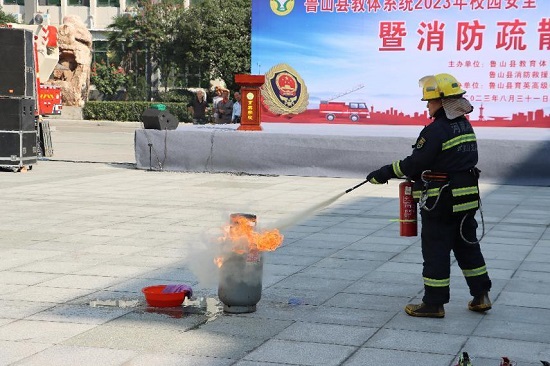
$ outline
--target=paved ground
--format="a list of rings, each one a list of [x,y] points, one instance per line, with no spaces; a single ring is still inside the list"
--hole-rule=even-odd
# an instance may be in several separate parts
[[[452,366],[464,350],[472,357],[474,366],[497,366],[504,355],[522,365],[540,365],[539,360],[550,360],[550,187],[482,185],[485,234],[482,245],[494,286],[491,295],[495,307],[485,315],[473,313],[465,308],[470,297],[457,265],[453,265],[451,296],[444,319],[409,318],[402,309],[405,304],[422,296],[420,237],[400,237],[395,219],[398,213],[397,182],[381,186],[364,185],[314,214],[295,221],[303,212],[330,200],[359,181],[348,179],[155,172],[134,169],[133,131],[139,124],[79,122],[52,120],[55,157],[40,161],[27,173],[0,172],[0,256],[0,365],[330,365],[361,366],[401,365]],[[258,214],[259,226],[269,227],[273,222],[294,222],[283,231],[285,239],[281,248],[264,255],[263,292],[256,312],[238,316],[221,313],[211,261],[216,243],[213,239],[233,211]],[[178,310],[163,311],[145,306],[141,290],[145,285],[181,283],[192,285],[197,299],[205,298],[205,308],[192,303]]]

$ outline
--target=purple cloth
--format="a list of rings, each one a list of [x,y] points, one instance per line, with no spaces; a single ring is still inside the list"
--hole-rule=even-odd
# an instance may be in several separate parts
[[[188,298],[192,297],[193,293],[192,289],[190,286],[183,284],[171,284],[173,285],[168,285],[163,289],[162,293],[176,293],[187,292],[187,296]]]

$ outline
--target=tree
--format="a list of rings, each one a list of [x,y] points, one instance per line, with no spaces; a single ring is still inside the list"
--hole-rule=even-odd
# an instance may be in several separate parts
[[[174,63],[174,48],[175,36],[173,30],[177,21],[185,11],[181,1],[175,0],[161,0],[155,3],[144,0],[136,10],[135,15],[125,15],[116,17],[113,23],[109,25],[108,41],[109,47],[113,51],[120,63],[127,73],[137,72],[136,75],[142,75],[147,72],[149,77],[152,72],[158,69],[166,87],[169,83],[170,77],[173,73]]]
[[[251,1],[245,0],[232,0],[223,3],[224,13],[222,13],[224,20],[224,25],[219,31],[219,36],[213,39],[215,52],[212,59],[214,61],[212,65],[215,73],[225,81],[230,88],[234,90],[238,88],[234,81],[234,75],[240,73],[250,73],[251,53]],[[233,7],[228,6],[229,4]]]
[[[223,79],[231,90],[238,88],[234,82],[234,75],[238,73],[250,73],[251,6],[251,2],[247,0],[205,0],[195,5],[190,7],[181,19],[181,23],[177,27],[178,31],[176,47],[177,62],[183,71],[186,67],[192,73],[202,74],[202,83],[219,77]]]
[[[104,61],[99,63],[94,63],[92,66],[91,83],[95,85],[96,89],[103,94],[106,100],[112,100],[118,91],[120,87],[127,85],[127,77],[122,67],[117,67],[113,64],[106,64]]]
[[[185,82],[184,86],[200,86],[209,85],[209,81],[219,77],[223,79],[232,90],[237,88],[234,82],[234,74],[250,72],[251,1],[247,0],[203,0],[194,2],[188,10],[183,7],[181,0],[162,0],[156,1],[142,0],[134,16],[120,16],[115,18],[109,29],[108,39],[109,49],[118,64],[122,66],[127,74],[144,75],[148,59],[160,72],[164,85],[168,85],[170,78],[183,72],[187,75],[196,76],[191,83]]]
[[[169,80],[175,65],[175,58],[174,47],[176,40],[174,29],[185,12],[183,2],[178,0],[161,0],[156,2],[143,1],[142,6],[136,18],[136,24],[139,30],[139,36],[145,44],[154,67],[159,69],[165,87],[169,85]]]
[[[145,44],[139,35],[139,29],[134,16],[123,15],[115,17],[113,22],[106,28],[110,30],[107,35],[109,54],[112,58],[108,61],[122,66],[127,74],[144,70],[145,61],[144,56]]]

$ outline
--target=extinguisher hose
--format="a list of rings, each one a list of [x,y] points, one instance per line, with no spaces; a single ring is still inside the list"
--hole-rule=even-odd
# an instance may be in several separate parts
[[[440,188],[436,199],[434,203],[430,208],[426,207],[427,199],[428,199],[427,190],[424,191],[419,201],[419,207],[424,210],[429,212],[430,211],[431,211],[436,207],[439,200],[441,196],[442,191],[449,186],[449,183],[446,184]]]
[[[358,184],[353,187],[346,190],[345,192],[346,194],[365,184],[369,181],[367,180],[364,181]]]
[[[478,240],[474,241],[470,241],[466,239],[463,233],[463,225],[468,214],[464,215],[461,221],[459,230],[460,232],[461,239],[465,242],[472,245],[479,244],[482,239],[485,235],[485,226],[483,213],[481,199],[479,199],[479,210],[481,219],[482,227],[482,235]],[[419,207],[427,212],[432,211],[436,207],[439,200],[442,192],[445,188],[449,186],[449,183],[440,188],[438,195],[434,203],[430,208],[426,207],[427,200],[428,196],[427,195],[427,191],[425,191],[419,202]]]
[[[463,233],[463,225],[468,214],[465,214],[462,219],[460,225],[460,229],[459,229],[462,240],[468,244],[475,245],[475,244],[479,244],[485,235],[485,226],[483,213],[482,208],[481,199],[479,199],[479,210],[481,219],[482,227],[482,234],[480,238],[478,240],[474,241],[470,241],[466,239]]]

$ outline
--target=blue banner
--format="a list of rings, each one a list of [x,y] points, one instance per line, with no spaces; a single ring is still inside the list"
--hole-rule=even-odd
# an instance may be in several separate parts
[[[469,119],[488,125],[550,127],[549,91],[550,37],[550,0],[299,0],[253,0],[252,5],[252,73],[267,75],[263,90],[264,121],[331,123],[405,124],[427,122],[426,103],[421,101],[421,91],[417,81],[424,76],[445,73],[455,76],[467,92],[464,96],[476,107]]]

